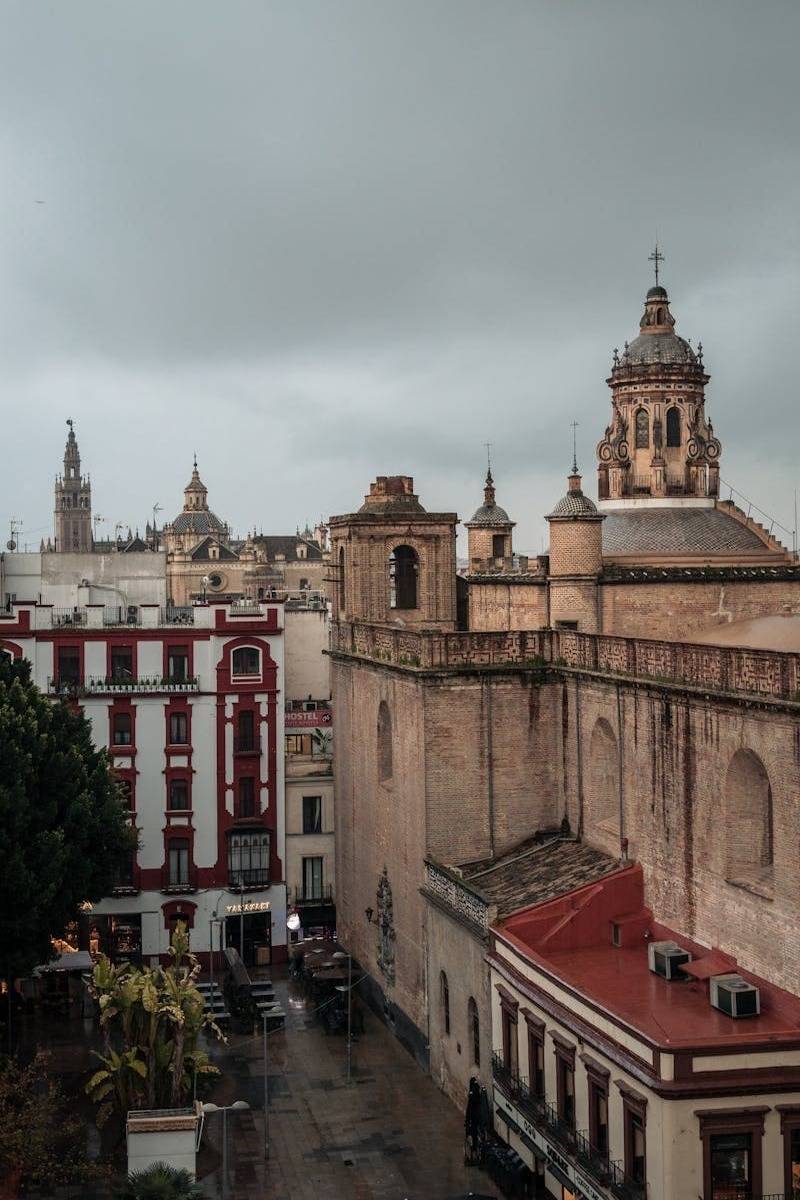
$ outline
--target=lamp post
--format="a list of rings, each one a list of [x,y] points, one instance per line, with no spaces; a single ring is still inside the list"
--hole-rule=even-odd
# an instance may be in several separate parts
[[[267,1025],[268,1015],[266,1011],[262,1011],[263,1027],[263,1061],[264,1083],[264,1159],[269,1160],[269,1096],[268,1073],[268,1030]]]
[[[222,1111],[223,1115],[223,1186],[222,1190],[223,1200],[229,1196],[228,1177],[227,1128],[227,1112],[249,1110],[250,1106],[247,1102],[239,1100],[228,1106],[219,1106],[213,1103],[204,1104],[202,1110],[204,1114]]]
[[[347,993],[347,1079],[348,1085],[351,1081],[351,1026],[352,996],[351,992],[352,984],[352,957],[348,952],[348,970],[347,983],[346,987],[338,984],[335,990]],[[342,951],[336,951],[333,957],[345,957]]]

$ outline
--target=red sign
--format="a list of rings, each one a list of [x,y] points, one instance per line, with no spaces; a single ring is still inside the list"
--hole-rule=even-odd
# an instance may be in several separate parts
[[[332,726],[332,711],[324,709],[310,711],[286,712],[285,717],[285,728],[311,728]]]

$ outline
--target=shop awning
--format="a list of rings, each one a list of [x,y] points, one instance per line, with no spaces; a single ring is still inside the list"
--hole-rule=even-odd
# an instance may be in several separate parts
[[[34,968],[33,974],[38,976],[44,973],[55,971],[70,971],[91,972],[94,964],[90,954],[86,951],[76,951],[61,954],[47,964],[43,964]]]

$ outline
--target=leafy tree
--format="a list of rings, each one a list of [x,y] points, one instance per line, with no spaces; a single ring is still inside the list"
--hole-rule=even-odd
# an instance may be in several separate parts
[[[127,1182],[114,1190],[114,1200],[201,1200],[204,1193],[201,1187],[192,1182],[191,1177],[188,1171],[172,1167],[164,1163],[156,1163],[145,1170],[131,1173],[128,1177]]]
[[[30,682],[30,666],[25,660],[14,662],[0,653],[0,843],[3,847],[3,868],[0,874],[0,974],[16,979],[52,957],[50,936],[62,934],[67,923],[75,918],[80,902],[97,900],[110,892],[136,844],[106,752],[93,746],[89,721],[65,702],[51,702]]]
[[[198,1049],[198,1037],[204,1028],[222,1038],[222,1034],[212,1017],[204,1014],[204,1001],[195,984],[200,970],[196,957],[188,953],[188,938],[185,924],[178,922],[170,944],[171,966],[134,967],[129,964],[115,966],[103,955],[94,967],[90,991],[98,1002],[105,1042],[103,1054],[95,1054],[103,1064],[87,1083],[86,1090],[98,1105],[97,1123],[100,1127],[114,1111],[123,1118],[130,1109],[180,1107],[192,1092],[194,1077],[220,1074],[203,1050]]]
[[[65,1097],[48,1071],[48,1057],[42,1053],[24,1067],[13,1057],[0,1061],[0,1196],[17,1196],[21,1185],[50,1188],[62,1184],[81,1183],[104,1173],[104,1168],[90,1162],[83,1151],[79,1121],[70,1115]]]

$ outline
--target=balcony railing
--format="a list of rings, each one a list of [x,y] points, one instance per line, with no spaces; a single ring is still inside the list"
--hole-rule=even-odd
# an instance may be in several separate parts
[[[261,751],[261,739],[259,734],[250,734],[234,737],[234,755],[260,755]]]
[[[108,627],[123,626],[141,626],[141,609],[135,605],[114,607],[110,606],[105,607],[103,613],[103,625]]]
[[[647,1194],[646,1185],[635,1181],[625,1173],[623,1165],[592,1145],[587,1132],[578,1130],[559,1116],[556,1106],[546,1100],[531,1093],[526,1079],[510,1069],[505,1063],[501,1055],[495,1052],[492,1058],[494,1082],[519,1109],[529,1121],[557,1144],[562,1152],[576,1163],[601,1186],[610,1188],[617,1200],[645,1200]],[[781,1197],[753,1197],[752,1200],[782,1200]],[[740,1200],[732,1190],[730,1200]],[[743,1192],[741,1200],[751,1200]]]
[[[48,694],[83,697],[95,695],[118,694],[175,693],[190,693],[199,691],[199,680],[196,676],[179,679],[154,676],[150,677],[124,678],[88,676],[82,680],[48,678]]]
[[[194,625],[194,609],[190,606],[162,606],[160,615],[162,624],[169,625]]]
[[[190,864],[187,871],[183,873],[171,873],[167,863],[161,870],[161,891],[166,893],[175,894],[191,893],[197,890],[197,870],[194,864]]]
[[[270,873],[268,868],[256,869],[229,870],[228,887],[233,890],[244,888],[267,887],[270,883]]]
[[[71,627],[85,627],[87,623],[87,613],[85,608],[54,608],[52,610],[52,628]]]
[[[295,888],[293,892],[293,903],[298,906],[304,906],[323,905],[332,903],[333,899],[332,888],[330,884],[314,888],[309,891],[302,887]]]

